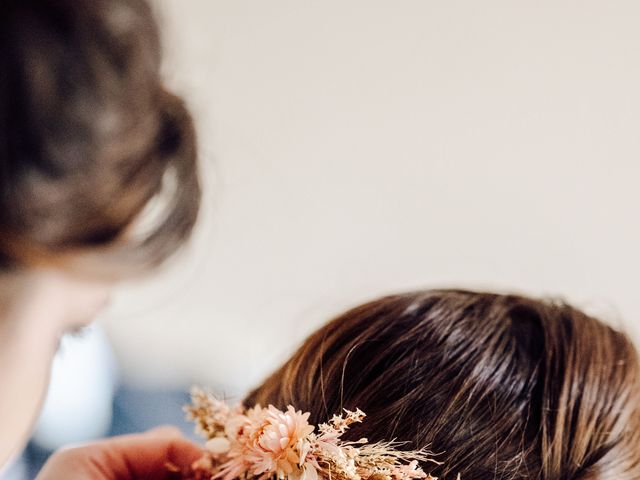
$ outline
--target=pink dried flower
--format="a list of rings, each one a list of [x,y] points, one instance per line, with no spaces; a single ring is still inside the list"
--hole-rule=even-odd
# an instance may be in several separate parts
[[[274,407],[269,405],[259,435],[248,446],[248,455],[254,463],[251,469],[252,474],[258,476],[265,473],[275,472],[280,479],[285,475],[290,475],[304,463],[305,458],[304,452],[308,443],[307,437],[315,428],[308,423],[309,412],[304,414],[289,406],[286,412],[282,412]]]
[[[361,422],[366,415],[358,409],[354,412],[346,410],[343,415],[334,415],[328,423],[319,424],[317,434],[314,427],[308,423],[309,415],[290,406],[283,412],[272,406],[265,409],[258,405],[245,411],[241,406],[232,409],[212,395],[196,389],[192,393],[193,404],[186,408],[190,418],[197,422],[197,430],[207,438],[205,459],[196,466],[202,472],[202,465],[210,465],[211,479],[230,480],[255,478],[259,480],[275,477],[284,480],[317,480],[321,477],[327,480],[361,480],[374,479],[397,480],[433,479],[420,468],[418,461],[433,461],[427,451],[399,451],[393,442],[369,444],[365,438],[355,442],[342,441],[341,437],[353,423]]]

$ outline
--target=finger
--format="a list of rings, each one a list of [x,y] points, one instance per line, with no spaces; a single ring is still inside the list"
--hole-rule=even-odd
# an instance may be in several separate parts
[[[55,454],[47,463],[37,478],[41,480],[49,480],[63,478],[67,480],[97,480],[159,479],[167,477],[167,463],[179,469],[188,469],[192,463],[202,456],[202,451],[198,446],[187,440],[175,428],[159,428],[146,433],[116,437],[80,447],[63,450]]]
[[[159,428],[143,434],[126,436],[109,440],[104,457],[109,462],[116,473],[115,478],[151,478],[155,476],[163,476],[166,472],[166,465],[170,463],[181,468],[186,468],[203,455],[200,447],[184,438],[176,428]]]

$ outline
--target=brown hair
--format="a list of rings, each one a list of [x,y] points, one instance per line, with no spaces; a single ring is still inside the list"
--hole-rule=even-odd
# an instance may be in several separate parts
[[[430,447],[444,464],[436,467],[424,466],[434,475],[453,479],[458,472],[464,480],[493,479],[594,480],[640,478],[640,372],[636,350],[626,336],[562,302],[536,300],[519,296],[451,290],[439,290],[391,296],[362,305],[342,315],[310,336],[292,358],[246,398],[245,404],[272,404],[283,409],[288,403],[311,414],[311,422],[320,423],[343,408],[361,408],[369,417],[351,431],[351,438],[367,437],[371,441],[398,439],[407,443],[407,448]]]
[[[159,263],[179,246],[190,232],[196,219],[200,196],[196,159],[196,144],[192,120],[182,101],[163,87],[159,72],[161,56],[157,26],[147,1],[141,0],[5,0],[0,5],[0,197],[0,268],[71,258],[80,252],[99,252],[111,267],[143,268]],[[151,200],[168,191],[166,184],[173,179],[174,187],[164,198],[165,210],[159,221],[141,238],[132,238],[130,230]]]

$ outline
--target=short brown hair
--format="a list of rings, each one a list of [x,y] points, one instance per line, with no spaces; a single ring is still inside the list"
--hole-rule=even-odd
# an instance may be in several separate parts
[[[6,0],[0,6],[0,197],[0,263],[6,267],[55,260],[81,252],[99,252],[110,260],[106,263],[136,268],[157,264],[175,250],[190,232],[196,219],[200,196],[193,122],[183,102],[164,88],[159,72],[161,55],[157,26],[148,3],[142,0]],[[168,175],[172,175],[175,183],[163,217],[143,237],[133,240],[128,234],[133,223],[153,198],[163,191]]]
[[[628,337],[565,303],[508,295],[451,290],[438,290],[390,296],[363,305],[343,314],[313,334],[285,364],[246,398],[245,404],[272,404],[283,409],[288,403],[311,414],[311,420],[320,423],[343,408],[360,408],[368,414],[366,421],[349,432],[353,440],[365,436],[371,441],[398,439],[407,442],[407,448],[431,447],[443,464],[434,468],[425,466],[435,477],[454,478],[459,472],[464,480],[515,479],[567,480],[640,479],[640,373],[637,352]]]

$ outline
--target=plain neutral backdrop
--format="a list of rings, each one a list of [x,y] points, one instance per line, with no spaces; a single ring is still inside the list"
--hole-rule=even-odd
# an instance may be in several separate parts
[[[162,0],[157,4],[165,35],[167,80],[187,99],[197,117],[206,190],[203,214],[192,244],[164,273],[145,283],[122,286],[112,309],[102,318],[128,382],[142,386],[179,386],[198,381],[235,396],[257,382],[317,326],[346,307],[387,292],[426,287],[449,286],[493,289],[562,297],[630,331],[640,333],[639,256],[640,103],[640,2],[630,1],[318,0]]]

